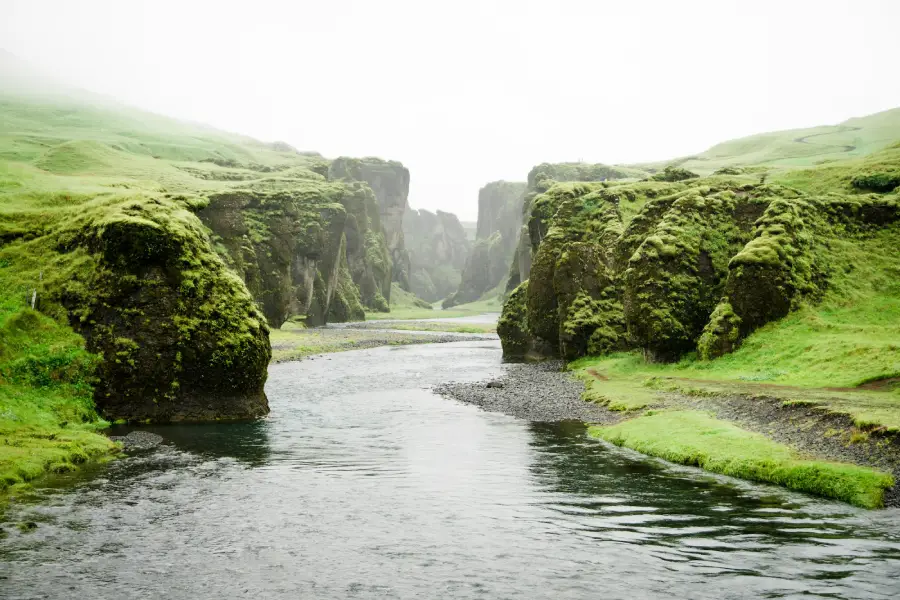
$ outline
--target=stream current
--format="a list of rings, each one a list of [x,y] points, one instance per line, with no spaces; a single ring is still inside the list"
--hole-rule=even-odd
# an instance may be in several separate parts
[[[167,442],[157,449],[42,483],[35,500],[9,508],[0,541],[0,598],[180,599],[265,598],[609,598],[900,598],[900,510],[870,511],[672,466],[587,439],[582,423],[532,423],[480,410],[433,394],[429,386],[448,381],[480,380],[501,375],[499,342],[491,340],[362,350],[271,366],[267,388],[272,412],[269,418],[251,423],[155,427]],[[14,523],[37,522],[37,528],[22,534]]]

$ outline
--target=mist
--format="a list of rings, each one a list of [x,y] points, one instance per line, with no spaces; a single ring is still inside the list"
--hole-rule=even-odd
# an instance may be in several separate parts
[[[402,161],[412,171],[410,206],[455,212],[463,220],[475,220],[478,189],[492,179],[522,180],[535,163],[561,161],[624,163],[666,159],[698,152],[718,142],[763,131],[834,123],[894,106],[900,98],[900,80],[893,76],[900,45],[895,29],[900,10],[891,0],[816,2],[597,2],[566,0],[552,3],[523,1],[459,2],[447,5],[399,0],[384,2],[133,2],[95,1],[78,2],[6,1],[0,46],[59,79],[145,109],[330,155],[375,156]]]

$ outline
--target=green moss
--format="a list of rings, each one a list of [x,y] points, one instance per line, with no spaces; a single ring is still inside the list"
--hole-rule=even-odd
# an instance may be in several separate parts
[[[629,333],[637,344],[650,355],[660,360],[671,360],[693,349],[709,317],[722,294],[729,260],[749,236],[736,216],[744,202],[765,202],[762,198],[744,198],[729,190],[715,192],[708,188],[694,188],[679,194],[661,219],[629,260],[624,276],[625,288],[623,305]]]
[[[735,350],[739,344],[741,320],[734,312],[728,300],[722,300],[715,308],[697,343],[698,353],[703,360],[710,360],[729,353]]]
[[[652,175],[651,179],[655,181],[675,182],[682,181],[698,177],[698,175],[684,168],[671,165],[667,165],[661,172]]]
[[[712,472],[750,480],[781,485],[790,489],[844,501],[867,508],[881,508],[885,490],[895,485],[893,476],[876,470],[850,464],[808,460],[802,458],[788,447],[769,440],[763,435],[743,430],[733,424],[713,418],[704,413],[689,411],[675,411],[643,416],[608,427],[592,427],[589,431],[592,436],[676,463],[700,467]]]
[[[528,287],[528,280],[519,285],[509,296],[505,303],[497,325],[497,331],[502,343],[504,361],[525,360],[530,348],[530,335],[526,318],[526,299]]]

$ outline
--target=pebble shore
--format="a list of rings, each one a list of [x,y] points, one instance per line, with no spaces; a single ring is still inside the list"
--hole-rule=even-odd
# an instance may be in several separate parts
[[[550,422],[577,420],[589,423],[611,423],[618,420],[617,415],[600,406],[583,401],[581,395],[584,389],[583,384],[568,373],[561,371],[562,363],[557,360],[534,364],[505,364],[505,374],[497,379],[471,383],[450,382],[433,387],[436,393],[469,404],[476,405],[487,411],[498,412],[532,421]]]

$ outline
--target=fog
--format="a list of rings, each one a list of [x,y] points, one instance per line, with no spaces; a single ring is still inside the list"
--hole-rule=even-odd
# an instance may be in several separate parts
[[[900,53],[900,4],[895,0],[815,1],[531,1],[525,0],[426,2],[421,0],[252,2],[4,0],[0,46],[64,80],[150,110],[270,140],[279,139],[332,157],[374,155],[402,161],[412,172],[411,206],[452,211],[465,220],[475,220],[477,189],[495,179],[523,180],[531,166],[546,161],[632,162],[663,159],[698,152],[719,141],[769,130],[833,123],[900,105],[900,78],[896,78],[896,60]]]

